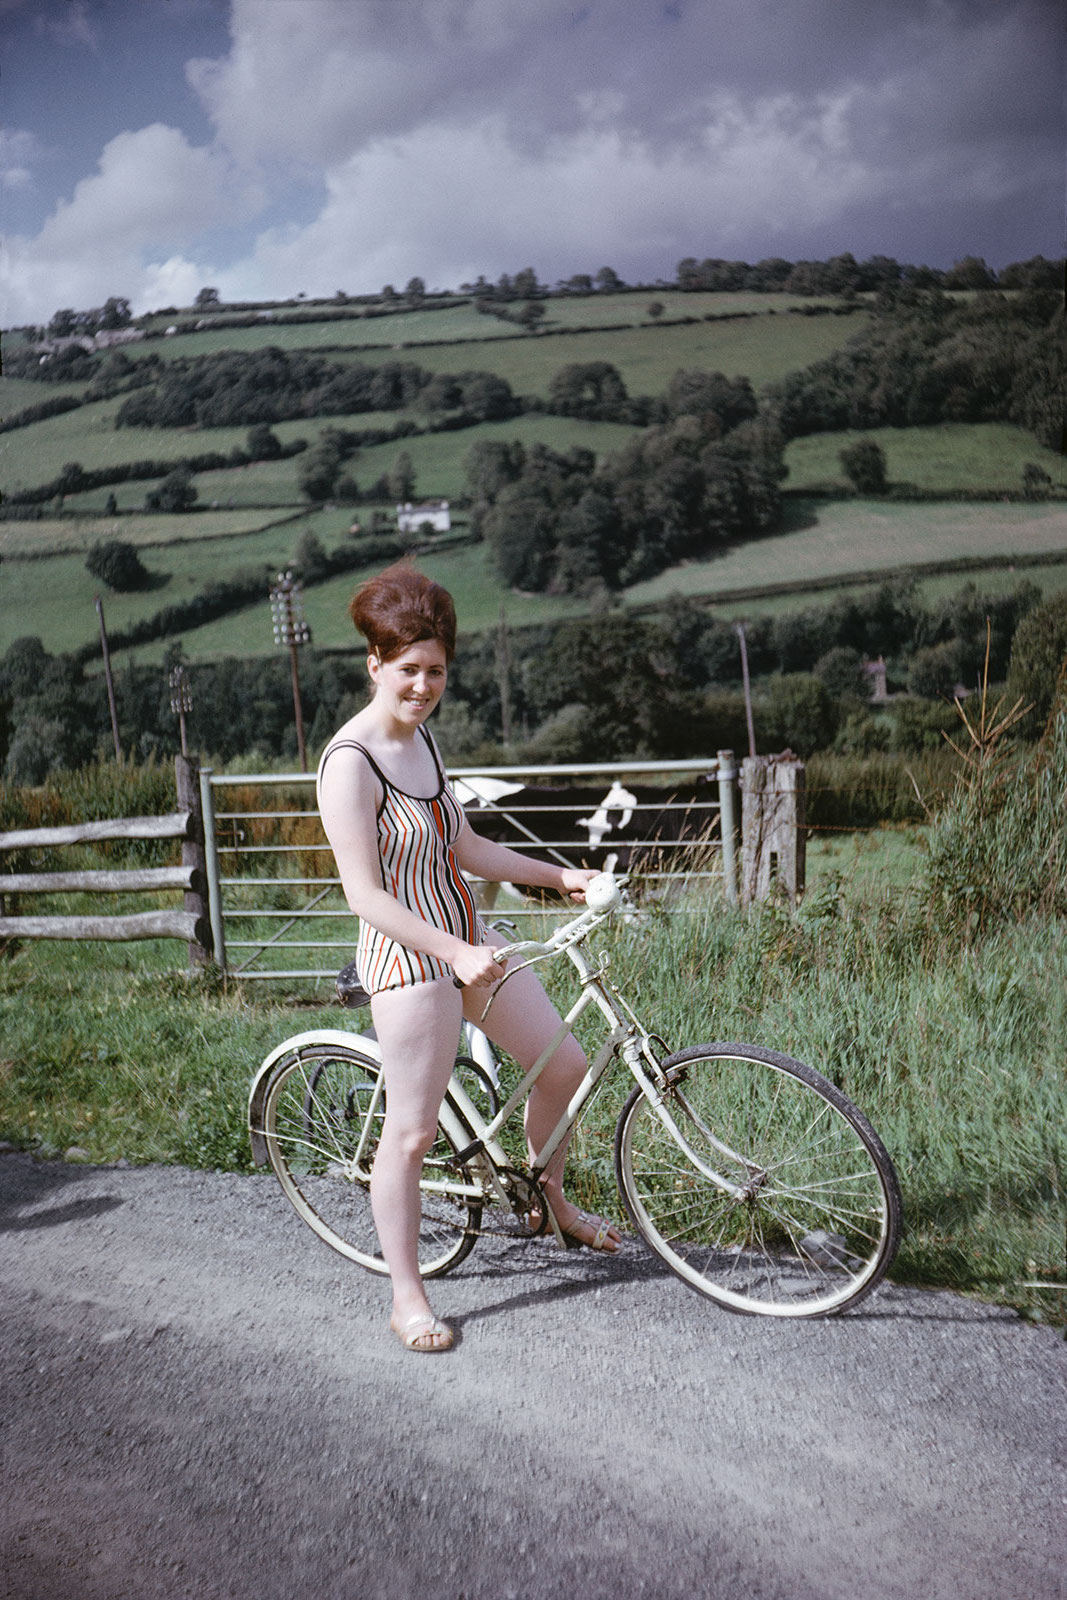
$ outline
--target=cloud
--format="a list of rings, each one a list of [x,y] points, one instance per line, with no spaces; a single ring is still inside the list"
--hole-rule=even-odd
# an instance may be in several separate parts
[[[10,191],[26,188],[33,183],[33,166],[41,153],[35,135],[26,130],[14,129],[0,129],[0,188]]]
[[[102,303],[110,294],[121,294],[143,307],[151,286],[175,275],[175,268],[158,265],[159,251],[189,243],[210,227],[243,209],[247,216],[262,200],[253,186],[237,181],[228,161],[206,148],[193,147],[178,129],[157,123],[136,132],[124,132],[106,143],[96,173],[77,184],[72,199],[60,203],[35,239],[17,236],[7,239],[3,271],[7,321],[43,320],[60,305],[83,306]],[[156,265],[146,264],[146,255],[156,259]],[[49,305],[42,304],[42,293],[47,293]]]
[[[213,143],[197,144],[164,122],[120,133],[35,237],[10,240],[5,270],[16,315],[40,320],[61,304],[89,305],[120,292],[141,308],[216,283],[226,298],[365,290],[417,274],[439,287],[532,264],[547,280],[611,263],[628,280],[668,275],[682,255],[786,256],[884,253],[944,266],[963,253],[985,254],[995,265],[1060,245],[1062,27],[1053,0],[899,0],[882,7],[811,0],[430,0],[230,0],[230,48],[216,59],[190,60],[185,71],[211,122]],[[30,183],[35,148],[15,133],[4,148],[9,185]],[[71,42],[87,44],[90,9],[79,0],[64,13]]]

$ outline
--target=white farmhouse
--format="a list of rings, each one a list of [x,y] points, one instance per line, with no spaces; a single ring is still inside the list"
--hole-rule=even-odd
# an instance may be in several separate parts
[[[417,533],[428,523],[436,533],[450,531],[450,508],[448,500],[437,500],[418,504],[406,503],[397,505],[396,510],[398,531],[402,533]]]

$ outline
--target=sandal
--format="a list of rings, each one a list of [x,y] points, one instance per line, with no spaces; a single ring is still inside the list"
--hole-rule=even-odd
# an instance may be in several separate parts
[[[585,1212],[579,1210],[574,1220],[593,1228],[594,1232],[592,1239],[587,1239],[559,1225],[559,1230],[566,1250],[586,1248],[611,1254],[618,1253],[621,1241],[612,1240],[611,1233],[614,1226],[608,1219],[592,1216]]]
[[[390,1319],[390,1328],[399,1338],[405,1349],[419,1353],[442,1353],[452,1348],[454,1337],[453,1330],[430,1312],[415,1314],[399,1327],[394,1319]],[[440,1336],[444,1336],[443,1342],[422,1342],[437,1340]]]

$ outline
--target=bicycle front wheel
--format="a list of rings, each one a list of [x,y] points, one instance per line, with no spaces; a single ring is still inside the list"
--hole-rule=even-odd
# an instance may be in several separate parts
[[[690,1286],[731,1311],[781,1317],[822,1317],[855,1305],[886,1273],[898,1244],[902,1212],[899,1186],[890,1158],[866,1118],[840,1091],[809,1066],[768,1049],[733,1043],[716,1043],[687,1048],[662,1062],[670,1087],[659,1103],[653,1103],[640,1087],[631,1094],[618,1120],[615,1149],[617,1181],[631,1220],[650,1246]]]
[[[359,1049],[323,1044],[305,1045],[279,1063],[265,1096],[262,1130],[270,1163],[288,1199],[299,1215],[324,1242],[367,1269],[384,1274],[389,1272],[379,1246],[370,1205],[370,1175],[385,1113],[385,1092],[379,1062]],[[441,1275],[462,1262],[475,1244],[482,1214],[479,1200],[454,1192],[460,1184],[473,1185],[470,1172],[455,1162],[455,1147],[440,1127],[435,1143],[425,1159],[420,1182],[422,1215],[418,1245],[420,1273],[426,1277]]]

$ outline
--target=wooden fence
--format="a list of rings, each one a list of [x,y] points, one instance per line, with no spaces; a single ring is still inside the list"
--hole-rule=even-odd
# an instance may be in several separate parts
[[[175,760],[178,811],[165,816],[105,820],[0,833],[0,852],[102,843],[111,840],[181,840],[181,866],[136,869],[0,873],[0,940],[38,939],[119,941],[170,938],[188,941],[190,966],[213,961],[227,969],[222,888],[238,880],[220,877],[212,783],[312,782],[306,775],[217,779],[194,758],[179,756]],[[740,903],[745,906],[783,891],[792,905],[803,895],[806,839],[804,766],[788,752],[780,756],[746,758],[742,765]],[[26,895],[160,892],[182,890],[183,909],[161,909],[118,915],[18,915],[12,902]],[[347,915],[317,910],[320,893],[306,909],[289,913],[244,911],[242,916],[283,916],[287,928],[301,918]],[[732,803],[723,802],[722,835],[731,857],[735,823]],[[308,888],[323,884],[336,888],[337,879],[287,878],[276,882]],[[316,972],[249,972],[242,975],[256,977],[316,977]],[[307,850],[307,846],[247,846],[242,853]],[[725,882],[728,898],[735,898],[731,866]],[[275,818],[280,814],[267,811],[251,815]],[[350,931],[342,943],[351,946]],[[273,946],[280,933],[265,942]]]
[[[213,959],[205,864],[198,761],[179,755],[175,762],[178,811],[168,815],[94,821],[0,833],[0,852],[99,843],[116,840],[181,840],[181,866],[124,870],[79,870],[54,872],[6,873],[0,875],[0,939],[25,939],[122,941],[169,938],[188,941],[190,965],[200,965]],[[183,890],[183,909],[158,909],[120,915],[16,915],[10,902],[16,896],[69,893],[90,894],[158,892],[165,890]]]

